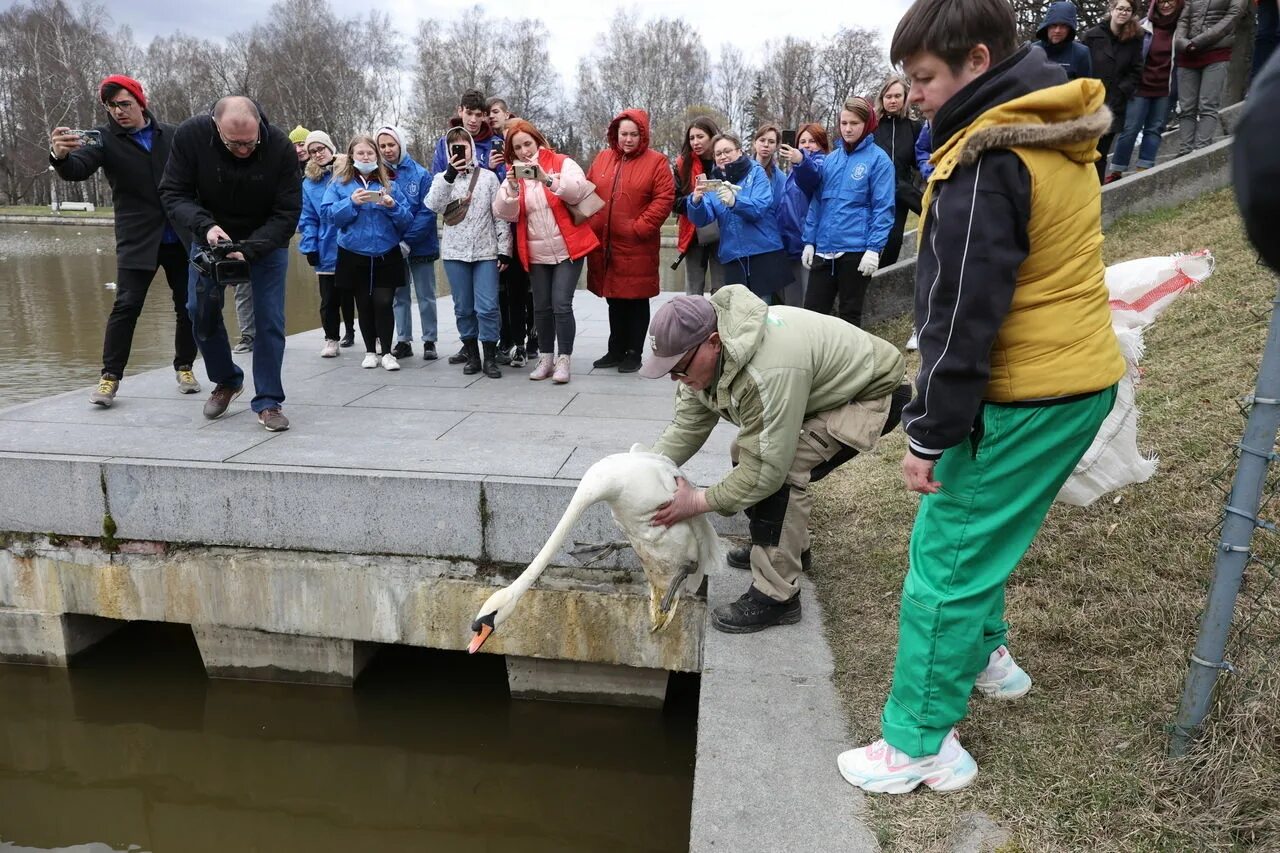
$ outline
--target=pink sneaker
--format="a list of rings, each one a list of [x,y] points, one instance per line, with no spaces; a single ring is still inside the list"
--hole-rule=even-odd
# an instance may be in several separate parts
[[[546,379],[552,374],[553,364],[553,358],[550,354],[539,356],[537,364],[535,368],[529,375],[529,380],[538,381]]]
[[[554,369],[553,382],[560,384],[567,384],[570,380],[570,356],[562,354],[556,357]]]

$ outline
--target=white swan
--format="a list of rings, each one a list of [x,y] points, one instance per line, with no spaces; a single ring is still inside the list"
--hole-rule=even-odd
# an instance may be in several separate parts
[[[475,634],[467,650],[474,654],[495,630],[510,616],[522,595],[532,586],[554,556],[583,512],[598,501],[607,501],[614,518],[638,556],[650,586],[650,615],[652,632],[666,627],[674,617],[682,590],[696,593],[706,572],[724,559],[721,544],[706,515],[700,515],[666,528],[650,524],[655,511],[670,501],[676,489],[676,478],[684,475],[668,457],[649,452],[641,445],[633,445],[631,452],[607,456],[588,468],[563,516],[540,552],[512,584],[492,594],[481,607],[471,627]]]

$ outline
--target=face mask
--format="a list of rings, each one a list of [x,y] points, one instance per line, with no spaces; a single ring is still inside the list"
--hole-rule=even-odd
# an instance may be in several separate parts
[[[367,175],[375,172],[378,168],[378,162],[367,162],[354,161],[354,167],[362,174]]]

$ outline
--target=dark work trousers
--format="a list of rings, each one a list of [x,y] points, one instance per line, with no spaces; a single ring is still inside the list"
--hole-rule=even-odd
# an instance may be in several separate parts
[[[340,289],[353,293],[359,319],[359,326],[366,352],[375,352],[375,344],[380,344],[383,355],[391,352],[395,331],[393,303],[395,289],[405,284],[405,265],[399,249],[395,248],[383,256],[367,256],[351,252],[339,247],[334,281]]]
[[[499,275],[499,306],[501,325],[500,348],[506,350],[516,346],[524,346],[527,329],[532,329],[533,316],[528,272],[514,258]]]
[[[617,298],[611,297],[606,299],[608,304],[609,330],[608,353],[619,358],[633,352],[638,355],[643,352],[645,339],[650,321],[650,307],[648,298]]]
[[[903,241],[906,220],[911,208],[901,198],[895,204],[895,219],[888,240],[880,258],[879,267],[883,268],[898,262]],[[815,267],[819,259],[815,258]]]
[[[354,292],[338,289],[335,282],[335,273],[317,273],[317,278],[320,297],[320,316],[326,340],[339,340],[341,336],[341,326],[344,318],[349,329],[354,329]]]
[[[804,307],[822,314],[831,314],[838,298],[837,316],[855,326],[861,327],[863,308],[867,289],[871,279],[857,271],[864,253],[858,252],[847,252],[837,259],[825,259],[815,255],[810,272]]]
[[[187,255],[181,243],[160,244],[155,267],[148,269],[118,269],[115,300],[107,322],[104,336],[102,373],[122,378],[130,355],[134,332],[151,283],[158,269],[163,269],[173,302],[176,322],[174,341],[174,369],[190,369],[198,352],[192,330],[190,315],[186,307],[188,282]]]
[[[1097,170],[1100,181],[1104,179],[1107,172],[1109,155],[1116,137],[1115,133],[1109,133],[1101,136],[1097,148],[1100,157],[1096,163]]]

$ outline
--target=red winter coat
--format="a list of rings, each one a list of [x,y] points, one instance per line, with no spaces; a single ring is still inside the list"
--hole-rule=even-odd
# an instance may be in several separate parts
[[[589,223],[602,245],[588,256],[588,289],[598,296],[635,299],[652,297],[659,293],[659,257],[661,229],[673,209],[674,183],[667,159],[649,148],[649,121],[646,111],[631,108],[622,112],[610,122],[607,135],[609,146],[596,157],[587,173],[587,179],[596,185],[597,192],[605,201],[605,207],[594,215]],[[618,127],[623,120],[635,121],[640,131],[640,145],[635,152],[624,156],[618,144]]]

